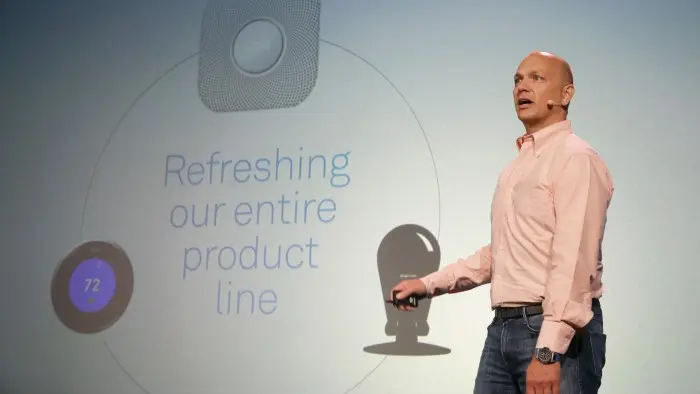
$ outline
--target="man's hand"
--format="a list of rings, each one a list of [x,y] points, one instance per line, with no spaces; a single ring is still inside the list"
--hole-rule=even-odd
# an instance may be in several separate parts
[[[526,380],[527,394],[560,394],[560,389],[561,367],[560,362],[556,362],[551,364],[544,364],[534,358],[527,369]]]
[[[420,279],[412,279],[408,280],[405,280],[401,282],[394,287],[389,295],[390,301],[394,291],[400,292],[396,295],[396,300],[401,300],[413,295],[417,297],[425,297],[427,294],[427,288]],[[399,305],[397,308],[403,311],[409,311],[414,309],[413,307],[405,305]]]

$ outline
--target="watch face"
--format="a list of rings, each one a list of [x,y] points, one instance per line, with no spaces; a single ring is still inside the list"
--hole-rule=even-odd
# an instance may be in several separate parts
[[[538,353],[538,360],[542,362],[543,363],[547,363],[551,362],[552,358],[552,353],[549,349],[543,348],[545,349],[540,349]]]

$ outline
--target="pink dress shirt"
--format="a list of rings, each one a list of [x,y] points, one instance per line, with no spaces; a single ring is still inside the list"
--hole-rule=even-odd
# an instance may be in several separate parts
[[[585,326],[592,318],[591,301],[602,296],[603,288],[601,279],[603,270],[601,246],[606,222],[606,215],[613,193],[613,183],[606,165],[588,143],[572,133],[570,121],[564,121],[517,139],[519,154],[500,175],[491,205],[491,243],[466,258],[462,258],[438,271],[421,278],[431,297],[446,293],[461,292],[491,282],[491,307],[543,303],[544,321],[538,339],[537,348],[547,347],[558,353],[565,353],[577,329]]]

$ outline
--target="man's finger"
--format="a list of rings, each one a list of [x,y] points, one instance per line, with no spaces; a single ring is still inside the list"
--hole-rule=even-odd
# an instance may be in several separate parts
[[[560,383],[556,382],[553,385],[552,390],[552,394],[560,394]]]
[[[402,299],[408,297],[411,293],[405,283],[400,283],[392,289],[390,296],[390,299],[396,298],[397,299]],[[395,295],[394,297],[394,292],[399,292]]]
[[[397,300],[401,300],[406,298],[411,295],[411,293],[408,289],[404,288],[397,293],[395,297]]]

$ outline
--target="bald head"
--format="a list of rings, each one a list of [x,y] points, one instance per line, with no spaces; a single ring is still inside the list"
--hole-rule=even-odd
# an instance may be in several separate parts
[[[573,74],[570,66],[568,62],[562,58],[558,56],[548,52],[543,52],[533,52],[528,55],[523,61],[524,63],[528,58],[535,57],[542,59],[551,69],[556,71],[557,75],[560,79],[560,82],[564,85],[574,84],[573,78]]]
[[[573,76],[569,63],[560,57],[548,52],[532,52],[521,62],[515,74],[514,99],[519,119],[525,124],[528,129],[539,129],[541,125],[546,125],[566,119],[569,106],[574,93]],[[550,101],[559,104],[551,108],[547,105]]]

